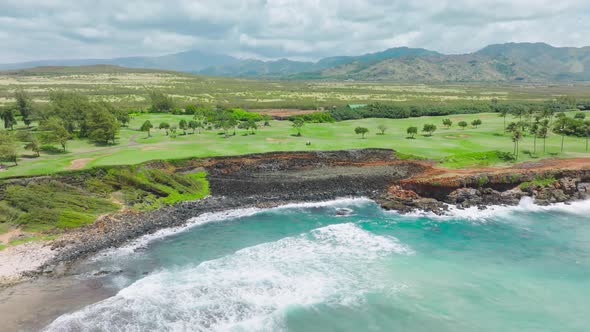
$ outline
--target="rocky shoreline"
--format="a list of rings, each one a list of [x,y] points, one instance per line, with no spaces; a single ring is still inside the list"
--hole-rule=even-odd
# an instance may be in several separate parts
[[[483,209],[490,205],[517,205],[523,196],[532,196],[538,204],[549,204],[590,198],[590,163],[582,162],[574,167],[557,169],[550,163],[521,169],[516,167],[481,171],[455,172],[437,168],[430,162],[398,159],[393,150],[381,149],[365,149],[348,151],[272,153],[233,157],[208,158],[179,170],[188,173],[204,169],[208,172],[211,196],[201,200],[182,203],[143,213],[128,211],[105,216],[91,225],[74,230],[43,246],[45,253],[50,251],[45,260],[39,260],[26,271],[18,271],[22,277],[33,277],[46,274],[57,276],[67,273],[69,264],[79,259],[108,248],[120,246],[136,238],[166,228],[182,226],[190,219],[205,213],[251,207],[268,208],[291,203],[324,201],[345,197],[366,197],[375,201],[384,208],[405,213],[418,209],[443,214],[451,204],[461,208],[476,206]],[[540,177],[556,181],[544,181],[542,185],[535,184]],[[8,278],[4,283],[15,282],[16,278]]]

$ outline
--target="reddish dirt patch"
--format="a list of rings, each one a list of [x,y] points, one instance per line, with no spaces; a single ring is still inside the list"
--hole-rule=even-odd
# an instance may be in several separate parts
[[[0,234],[0,244],[8,244],[10,240],[11,239],[23,233],[22,232],[20,229],[14,229],[2,234]]]
[[[86,164],[90,161],[94,160],[94,158],[80,158],[82,159],[77,159],[72,161],[70,166],[66,168],[69,170],[78,170],[84,168]]]
[[[274,118],[274,119],[278,119],[280,120],[285,119],[291,116],[298,115],[310,114],[311,113],[316,112],[316,110],[311,110],[291,109],[254,109],[249,111],[254,112],[264,115],[268,115]]]
[[[160,147],[152,146],[148,146],[141,149],[143,151],[160,150],[162,149]]]
[[[412,184],[429,184],[435,181],[442,186],[460,186],[460,180],[472,175],[481,176],[492,176],[496,177],[505,176],[509,176],[513,174],[526,174],[524,173],[534,174],[543,173],[547,171],[560,170],[590,170],[590,158],[576,158],[572,159],[548,159],[531,162],[526,162],[507,167],[488,167],[465,169],[450,169],[432,166],[428,167],[418,176],[400,181],[401,186]]]

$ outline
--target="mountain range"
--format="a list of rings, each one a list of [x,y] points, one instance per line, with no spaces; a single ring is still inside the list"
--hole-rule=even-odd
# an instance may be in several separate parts
[[[104,64],[135,68],[171,70],[217,76],[284,79],[324,79],[370,81],[415,82],[568,82],[590,81],[590,47],[556,47],[543,43],[507,43],[488,46],[474,53],[455,55],[444,54],[420,48],[397,47],[380,52],[354,56],[338,56],[325,58],[315,62],[294,61],[286,59],[267,61],[248,59],[239,59],[227,55],[206,53],[196,50],[155,57],[133,57],[109,59],[60,60],[37,61],[24,63],[0,65],[0,70],[10,70],[42,66],[70,66]]]

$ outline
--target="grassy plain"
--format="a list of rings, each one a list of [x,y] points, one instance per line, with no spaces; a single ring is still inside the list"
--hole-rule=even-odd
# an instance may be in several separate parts
[[[494,98],[501,100],[543,100],[562,95],[588,98],[588,85],[537,85],[525,84],[521,85],[467,84],[408,84],[317,81],[285,81],[253,80],[199,76],[173,72],[132,69],[104,66],[95,67],[34,69],[25,71],[0,73],[0,106],[13,102],[13,94],[16,89],[21,88],[28,92],[37,103],[47,103],[50,90],[62,90],[75,91],[89,96],[94,100],[104,100],[131,108],[145,108],[148,104],[148,94],[150,90],[158,90],[173,96],[179,104],[196,103],[251,108],[303,108],[310,109],[339,105],[380,102],[386,103],[399,102],[445,103],[455,101],[488,101]]]
[[[71,140],[66,154],[44,154],[39,158],[22,158],[19,165],[0,172],[0,177],[43,174],[49,174],[70,169],[83,169],[100,165],[134,164],[149,160],[230,155],[276,151],[331,150],[375,147],[394,149],[402,153],[437,160],[447,167],[462,167],[498,164],[505,163],[488,151],[512,152],[513,144],[508,134],[503,135],[503,119],[492,113],[448,116],[455,123],[451,129],[445,129],[441,122],[444,117],[426,117],[402,119],[368,119],[319,124],[306,124],[302,131],[303,137],[294,137],[295,132],[289,121],[271,121],[271,126],[262,128],[254,135],[247,135],[244,130],[236,129],[236,136],[225,137],[217,130],[198,132],[194,134],[189,130],[185,136],[180,129],[176,139],[166,135],[164,130],[152,129],[152,138],[137,129],[145,120],[149,120],[157,127],[160,122],[175,124],[182,119],[191,120],[189,115],[147,114],[133,116],[129,127],[121,130],[117,145],[99,146],[83,140]],[[585,138],[565,137],[565,153],[560,153],[560,137],[552,133],[546,142],[547,153],[543,154],[543,140],[537,139],[537,158],[555,157],[572,157],[589,156],[585,151]],[[420,134],[413,139],[406,138],[406,127],[416,126],[420,129],[427,123],[437,124],[438,129],[431,138]],[[520,144],[521,156],[519,161],[534,159],[523,152],[533,151],[533,137],[527,136]],[[463,119],[469,123],[475,119],[482,119],[483,125],[478,128],[468,127],[463,130],[455,125]],[[365,127],[371,130],[364,140],[353,132],[359,126]],[[385,135],[378,135],[377,126],[384,124],[387,128]],[[22,154],[26,155],[31,153],[22,149]]]

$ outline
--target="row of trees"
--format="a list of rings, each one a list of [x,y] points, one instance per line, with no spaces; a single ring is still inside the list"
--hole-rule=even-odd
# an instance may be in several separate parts
[[[255,134],[258,129],[263,126],[270,126],[270,116],[263,115],[238,109],[215,110],[206,108],[194,108],[192,120],[181,119],[177,125],[171,125],[167,122],[160,123],[157,128],[165,131],[167,136],[176,137],[178,128],[183,131],[183,135],[187,134],[186,130],[192,130],[193,134],[198,130],[206,130],[219,129],[223,130],[225,138],[236,135],[236,129],[242,129],[246,131],[246,134]],[[151,138],[151,129],[155,128],[151,121],[147,120],[141,125],[140,130],[146,132]]]
[[[585,113],[577,113],[573,118],[569,117],[564,113],[559,113],[555,115],[548,113],[540,112],[533,115],[532,121],[519,119],[520,121],[511,122],[505,127],[505,131],[511,134],[511,138],[514,144],[513,153],[518,160],[520,149],[520,142],[527,136],[532,136],[533,140],[533,149],[532,154],[537,154],[537,139],[543,139],[543,153],[546,153],[546,140],[551,132],[561,136],[561,147],[560,152],[564,151],[565,136],[586,137],[586,152],[588,152],[590,135],[590,121],[585,119]]]

